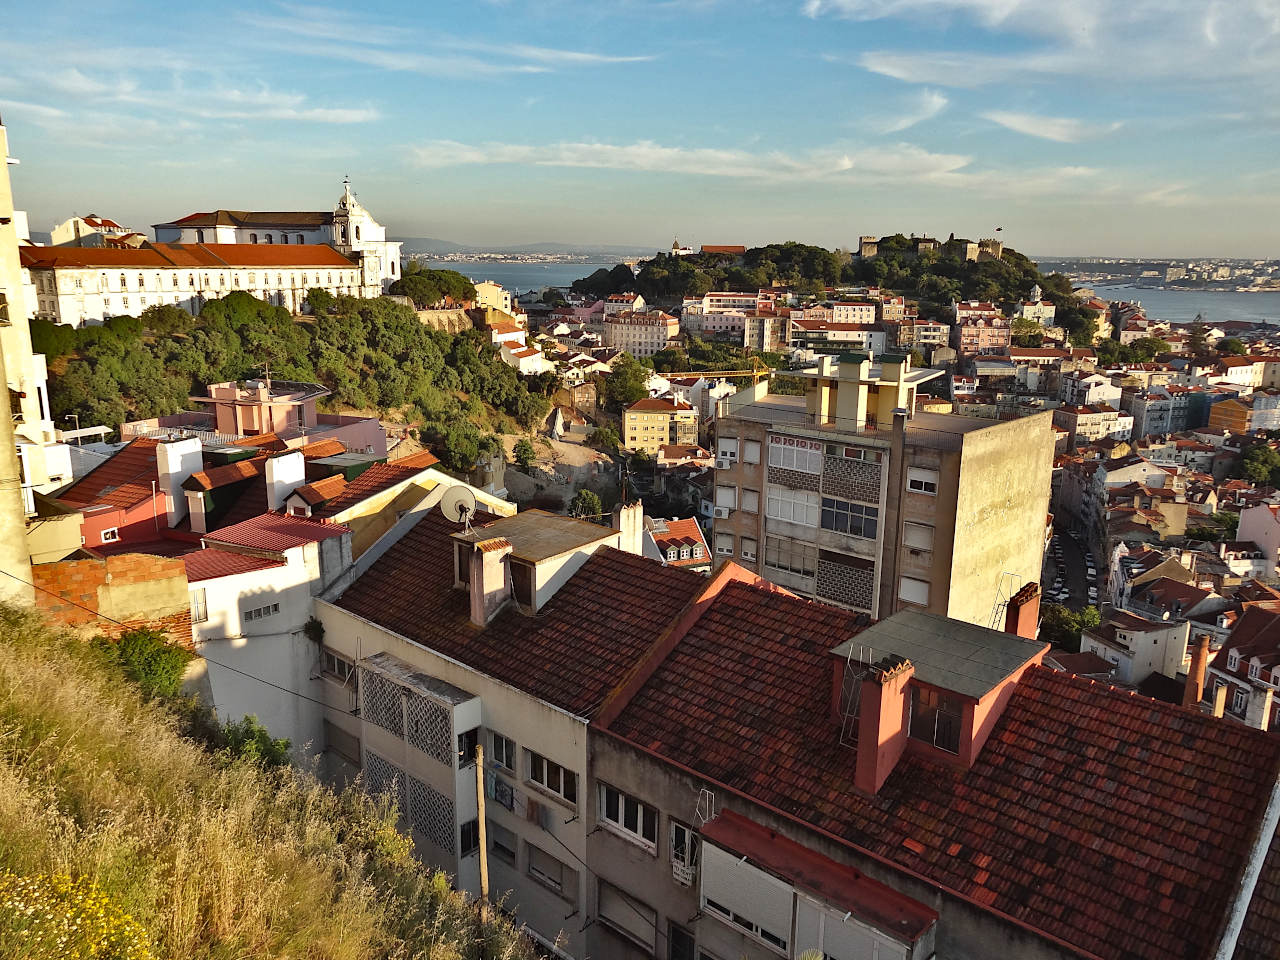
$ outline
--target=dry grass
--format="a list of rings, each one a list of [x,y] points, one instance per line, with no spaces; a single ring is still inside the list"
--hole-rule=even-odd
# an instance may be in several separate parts
[[[176,717],[161,705],[146,703],[92,647],[53,632],[34,614],[0,606],[0,869],[23,875],[60,874],[91,878],[113,903],[145,927],[157,958],[408,958],[533,957],[531,947],[498,915],[489,916],[481,937],[474,906],[450,889],[446,877],[423,867],[412,857],[409,840],[395,829],[394,812],[354,791],[336,793],[297,771],[266,772],[248,763],[219,757],[180,735]]]

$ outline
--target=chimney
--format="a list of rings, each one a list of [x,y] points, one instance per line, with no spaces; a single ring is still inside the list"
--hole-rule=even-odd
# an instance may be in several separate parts
[[[1269,686],[1265,688],[1255,688],[1250,697],[1246,709],[1245,723],[1250,726],[1264,731],[1269,729],[1269,725],[1274,692]]]
[[[620,503],[614,508],[612,518],[612,528],[621,533],[618,549],[636,555],[643,555],[643,539],[644,525],[643,502],[638,501],[628,504]]]
[[[266,462],[265,475],[267,490],[267,506],[269,511],[276,511],[282,509],[286,498],[305,483],[305,459],[301,451],[294,451],[289,453],[269,458]]]
[[[476,627],[485,627],[511,595],[506,557],[514,550],[510,541],[502,536],[476,542],[471,552],[469,573],[470,619]]]
[[[1040,588],[1038,583],[1028,582],[1014,594],[1007,604],[1004,631],[1029,640],[1037,640],[1040,605]]]
[[[855,769],[855,787],[864,794],[875,795],[895,767],[906,747],[909,727],[907,690],[915,669],[910,661],[896,656],[889,656],[874,664],[862,683],[858,720],[858,740]]]
[[[170,440],[159,443],[156,448],[157,460],[158,488],[165,494],[167,527],[174,528],[188,513],[187,499],[181,484],[202,468],[202,444],[198,436],[179,440]]]
[[[1206,633],[1199,633],[1192,640],[1190,665],[1184,689],[1182,706],[1195,707],[1200,703],[1203,694],[1210,643],[1210,635]]]
[[[1226,698],[1228,690],[1229,684],[1219,681],[1215,687],[1213,698],[1213,708],[1212,713],[1215,718],[1222,718],[1225,712]]]

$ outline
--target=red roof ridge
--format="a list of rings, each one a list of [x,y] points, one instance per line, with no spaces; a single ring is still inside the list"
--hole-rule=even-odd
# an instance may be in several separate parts
[[[632,698],[648,681],[686,633],[690,630],[729,584],[737,582],[766,588],[771,592],[794,596],[791,592],[769,582],[731,561],[726,561],[691,599],[682,611],[659,636],[616,686],[607,694],[595,714],[594,722],[604,729],[620,715]]]

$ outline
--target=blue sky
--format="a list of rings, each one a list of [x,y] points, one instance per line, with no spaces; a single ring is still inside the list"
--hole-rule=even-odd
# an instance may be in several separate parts
[[[0,113],[9,129],[16,199],[38,231],[75,212],[97,212],[139,228],[204,208],[317,209],[331,207],[348,172],[362,200],[395,233],[481,244],[551,240],[576,243],[759,243],[786,239],[851,246],[862,233],[906,232],[984,236],[1000,224],[1010,244],[1034,254],[1280,257],[1280,0],[470,0],[464,3],[310,5],[293,3],[65,4],[29,5],[0,29]]]

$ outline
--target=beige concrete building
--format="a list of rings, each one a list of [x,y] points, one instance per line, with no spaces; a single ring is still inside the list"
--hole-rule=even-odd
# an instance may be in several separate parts
[[[648,312],[628,311],[606,314],[603,321],[602,346],[627,352],[638,358],[649,357],[666,348],[669,342],[679,336],[679,322],[677,318],[659,310]]]
[[[486,307],[497,310],[509,315],[513,314],[513,299],[511,293],[494,281],[485,280],[474,283],[476,294],[475,302],[477,307]]]
[[[719,403],[712,550],[798,593],[886,618],[899,609],[916,608],[979,624],[990,623],[996,605],[1012,588],[1039,579],[1049,498],[1054,439],[1047,413],[1004,423],[916,411],[916,389],[941,371],[911,369],[908,358],[886,355],[876,363],[866,354],[822,358],[818,367],[799,373],[806,382],[805,397],[773,395],[765,381]]]
[[[627,449],[644,452],[656,456],[663,446],[674,444],[681,445],[695,445],[698,441],[698,413],[692,406],[682,401],[663,398],[646,398],[637,402],[623,412],[623,444]]]

